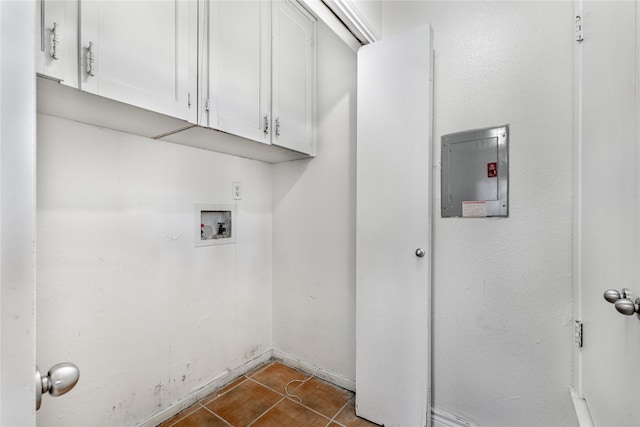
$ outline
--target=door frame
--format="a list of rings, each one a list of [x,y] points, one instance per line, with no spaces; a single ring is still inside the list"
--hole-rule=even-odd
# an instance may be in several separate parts
[[[574,199],[573,250],[574,255],[573,264],[573,293],[574,297],[573,312],[574,322],[582,320],[582,305],[581,266],[582,218],[581,214],[582,190],[581,184],[582,180],[582,92],[582,44],[576,41],[574,52],[574,158],[573,162],[574,174],[574,189],[575,195]],[[571,389],[573,395],[577,398],[584,400],[582,389],[582,352],[575,344],[573,350],[573,383]],[[574,7],[575,17],[582,16],[583,0],[574,0]]]
[[[581,251],[582,243],[582,197],[583,191],[582,187],[583,167],[582,158],[583,136],[582,132],[583,124],[583,48],[581,42],[576,42],[574,53],[574,187],[574,219],[573,246],[574,250],[573,269],[573,315],[574,321],[583,321],[582,255]],[[573,349],[573,383],[570,388],[579,427],[591,427],[595,425],[589,411],[588,402],[584,399],[583,376],[585,372],[582,349],[575,345]],[[635,64],[635,85],[636,89],[634,123],[635,133],[634,137],[636,147],[640,147],[640,97],[637,93],[637,88],[640,88],[640,29],[640,5],[636,1],[635,6],[636,21]],[[584,20],[583,5],[583,0],[574,0],[574,10],[576,18]],[[580,22],[588,27],[588,22]],[[637,154],[636,162],[640,162]]]
[[[35,286],[36,152],[35,43],[35,1],[0,1],[0,381],[0,425],[35,426]]]

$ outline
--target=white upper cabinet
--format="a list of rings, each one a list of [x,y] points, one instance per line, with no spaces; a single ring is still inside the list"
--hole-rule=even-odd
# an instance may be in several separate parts
[[[36,46],[37,73],[47,79],[40,79],[38,86],[38,108],[40,112],[118,130],[270,162],[315,156],[315,117],[316,19],[295,0],[158,0],[132,1],[92,0],[38,0]],[[232,139],[229,135],[240,136],[246,140]]]
[[[204,49],[200,56],[201,62],[207,66],[201,75],[202,101],[199,124],[260,142],[279,146],[311,155],[315,154],[314,136],[315,40],[315,19],[293,1],[210,1],[205,4],[205,11],[200,14],[209,18],[201,22],[202,39],[208,41],[208,49]]]
[[[270,46],[271,23],[270,14],[271,6],[269,2],[261,1],[212,1],[204,4],[205,10],[204,14],[209,19],[202,22],[202,39],[208,41],[209,49],[208,55],[204,51],[201,60],[207,65],[208,73],[202,76],[203,98],[200,107],[203,113],[199,124],[253,140],[268,143],[270,139],[270,87],[271,69]]]
[[[196,123],[197,115],[196,102],[197,80],[197,5],[195,1],[108,1],[80,0],[80,88],[85,91],[138,107]]]
[[[272,144],[313,155],[315,154],[314,132],[315,82],[315,19],[299,6],[299,4],[291,1],[274,1],[272,13],[273,38],[272,47],[272,105],[273,129]]]
[[[58,81],[64,81],[66,76],[65,69],[66,62],[75,60],[75,50],[78,45],[71,40],[70,44],[67,32],[74,32],[74,21],[66,22],[65,10],[69,5],[69,1],[36,1],[36,38],[35,42],[36,48],[36,73]]]

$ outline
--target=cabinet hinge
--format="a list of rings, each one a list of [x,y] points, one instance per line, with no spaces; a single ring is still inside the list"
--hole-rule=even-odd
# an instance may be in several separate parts
[[[191,108],[191,93],[188,93],[188,107]]]
[[[208,98],[205,100],[204,109],[207,112],[211,111],[210,110],[210,99]]]
[[[575,38],[576,42],[581,42],[584,40],[583,35],[583,24],[581,15],[577,15],[575,18]]]
[[[583,346],[583,322],[579,320],[575,320],[575,334],[574,338],[575,344],[578,348],[582,348]]]

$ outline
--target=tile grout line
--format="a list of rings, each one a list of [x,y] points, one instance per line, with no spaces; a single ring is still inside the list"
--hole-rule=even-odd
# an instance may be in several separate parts
[[[351,400],[351,396],[340,409],[334,414],[333,418],[330,418],[314,409],[307,406],[301,402],[296,401],[295,398],[302,399],[297,396],[291,395],[287,395],[285,390],[284,394],[266,385],[251,377],[248,377],[248,379],[284,397],[283,398],[301,406],[306,409],[311,411],[318,415],[319,415],[328,420],[328,425],[332,422],[334,422],[340,426],[345,427],[344,425],[340,423],[335,421],[335,417],[341,412]],[[305,383],[316,377],[313,375],[308,375],[305,380],[295,380],[298,381],[302,381],[302,383],[291,392],[297,391]],[[307,376],[307,374],[297,369],[276,361],[273,364],[277,363],[295,370]],[[319,378],[318,378],[319,381],[326,382]],[[250,425],[254,423],[257,419],[250,424]],[[265,414],[261,414],[259,418]],[[276,405],[281,402],[280,400]]]
[[[268,390],[273,392],[277,394],[282,397],[291,397],[284,393],[283,393],[274,388],[271,387],[257,380],[250,377],[247,378],[247,379],[267,389]],[[293,390],[293,391],[297,390],[297,388]]]
[[[226,385],[228,385],[235,381],[236,381],[244,376],[244,380],[240,381],[240,382],[223,393],[216,396],[207,402],[207,404],[209,404],[221,397],[224,396],[241,385],[242,384],[249,378],[244,375],[242,375]],[[197,402],[198,404],[199,402],[201,405],[205,405],[201,402],[208,400],[207,399],[210,395],[206,397]],[[227,387],[225,386],[220,389]],[[212,393],[213,394],[216,392]]]
[[[351,401],[351,398],[349,398],[345,403],[336,413],[333,417],[325,427],[327,427],[333,422],[339,425],[340,426],[344,427],[345,426],[341,423],[336,421],[336,417],[344,410]]]
[[[266,362],[263,366],[256,369],[239,377],[233,381],[245,377],[231,388],[221,394],[216,396],[207,402],[206,398],[202,399],[192,406],[198,405],[200,408],[176,420],[170,425],[165,427],[172,427],[186,419],[192,415],[200,409],[204,409],[228,426],[233,427],[231,423],[206,406],[204,402],[210,404],[229,393],[244,383],[248,380],[277,394],[281,398],[265,411],[248,424],[247,427],[254,425],[258,420],[262,418],[279,404],[286,400],[298,405],[318,415],[327,420],[325,427],[329,427],[333,423],[341,427],[346,427],[343,423],[336,421],[336,417],[345,409],[352,399],[352,396],[343,404],[331,418],[304,404],[299,396],[287,394],[286,385],[283,393],[253,378],[273,365],[280,364],[296,371],[306,377],[304,380],[293,380],[287,383],[287,385],[294,381],[299,381],[301,384],[291,391],[292,393],[297,391],[307,382],[314,378],[316,374],[310,375],[286,364],[271,360]],[[299,403],[296,399],[300,399]],[[319,378],[320,381],[325,382]]]
[[[197,410],[188,413],[179,418],[176,419],[170,424],[163,427],[173,427],[173,426],[187,418],[197,411],[199,409],[195,409]],[[160,425],[164,424],[172,418],[174,418],[181,413],[186,413],[196,405],[200,402],[197,402],[192,405],[186,408],[178,414],[177,414],[160,424]]]
[[[246,373],[245,376],[249,378],[249,374],[255,375],[263,371],[269,367],[275,364],[276,362],[272,360],[268,360],[270,361],[265,362],[263,367],[261,368],[259,368],[259,367],[250,372]]]
[[[207,411],[226,424],[231,427],[233,427],[233,425],[216,413],[208,408],[204,405],[200,403],[200,406]]]
[[[221,397],[224,396],[244,383],[249,380],[264,387],[267,387],[262,384],[251,378],[249,374],[255,375],[261,372],[269,367],[275,363],[272,360],[269,364],[269,362],[265,363],[263,367],[243,375],[240,378],[244,377],[244,379],[234,386],[228,390],[212,399],[206,404],[210,404],[212,403]],[[209,408],[203,403],[204,399],[196,403],[198,404],[207,411],[212,414],[219,419],[229,426],[234,427],[232,424]],[[285,398],[282,398],[266,411],[255,419],[249,424],[252,424],[281,401]],[[267,389],[271,390],[270,388]]]
[[[271,365],[279,364],[286,367],[291,369],[307,377],[303,380],[290,380],[287,384],[294,381],[300,381],[301,384],[291,391],[295,391],[299,388],[306,382],[313,378],[313,375],[308,375],[308,374],[297,369],[280,362],[276,361]],[[285,393],[282,393],[275,389],[249,376],[248,378],[261,385],[269,389],[274,391],[279,394],[288,397],[291,397],[286,394],[286,384],[285,387]],[[255,376],[263,370],[255,373]]]
[[[248,380],[250,380],[257,384],[262,385],[248,376],[250,374],[255,375],[261,372],[269,367],[275,363],[273,361],[269,362],[266,362],[263,367],[253,371],[245,374],[233,380],[232,382],[244,377],[244,379],[234,386],[227,390],[223,393],[218,395],[206,403],[208,404],[212,403],[218,399],[226,395],[238,387],[243,384]],[[231,423],[206,406],[203,402],[207,400],[205,398],[195,403],[198,405],[203,409],[204,409],[229,426],[234,427]],[[184,417],[173,424],[166,427],[171,427],[177,423],[183,420],[188,417]],[[263,414],[257,418],[260,418]],[[252,423],[256,421],[254,420]],[[192,412],[195,413],[196,411]]]
[[[269,408],[252,421],[246,426],[249,427],[252,425],[265,415],[281,402],[287,398],[283,397],[282,398]]]
[[[245,378],[234,386],[227,390],[223,393],[216,396],[206,403],[209,404],[221,397],[227,394],[241,385],[247,380],[251,380],[259,384],[257,381],[253,380],[248,376],[251,372],[246,373],[248,374],[244,374],[233,380],[226,385],[220,388],[222,389],[235,381],[239,380],[241,378]],[[253,376],[261,372],[269,367],[275,363],[273,362],[265,362],[263,367],[253,371]],[[207,396],[196,403],[204,405],[202,402],[207,400]]]
[[[315,413],[316,414],[321,416],[329,421],[329,423],[333,421],[334,420],[312,408],[307,406],[302,403],[298,402],[293,399],[286,397],[284,398],[302,407]],[[339,424],[341,423],[336,423]]]

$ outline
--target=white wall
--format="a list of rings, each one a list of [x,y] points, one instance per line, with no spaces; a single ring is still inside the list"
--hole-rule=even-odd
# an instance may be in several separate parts
[[[440,137],[450,132],[510,123],[510,214],[508,219],[444,219],[440,217],[440,168],[434,168],[434,220],[434,407],[488,426],[556,426],[575,425],[568,388],[571,382],[572,326],[572,200],[573,2],[384,2],[384,37],[426,22],[433,23],[435,56],[434,160],[440,162]]]
[[[281,163],[274,166],[273,185],[273,314],[274,348],[292,357],[353,381],[355,377],[355,172],[356,54],[324,25],[320,24],[318,30],[318,49],[317,124],[318,154],[315,159]]]
[[[38,119],[38,215],[37,362],[43,370],[60,361],[75,362],[81,369],[80,381],[72,392],[58,398],[45,397],[37,418],[39,426],[67,425],[135,425],[193,392],[227,369],[234,369],[271,348],[271,168],[268,164],[136,136],[42,115]],[[241,181],[244,198],[238,202],[237,244],[194,248],[194,203],[232,204],[231,181]]]
[[[41,425],[130,425],[140,420],[271,345],[271,318],[275,350],[355,381],[355,54],[321,23],[318,44],[318,158],[273,166],[41,116],[39,121],[38,304],[38,364],[46,367],[65,359],[79,364],[82,371],[77,391],[45,403],[37,418]],[[383,10],[384,36],[431,21],[435,36],[435,138],[459,130],[509,123],[511,127],[510,166],[510,218],[497,220],[434,219],[434,406],[490,426],[574,425],[567,385],[571,383],[571,288],[573,3],[567,2],[388,2]],[[239,206],[241,228],[236,247],[193,248],[191,229],[194,202],[230,202],[230,183],[242,181],[245,195]],[[434,202],[439,207],[439,171],[436,167]],[[436,143],[434,159],[441,157]]]

